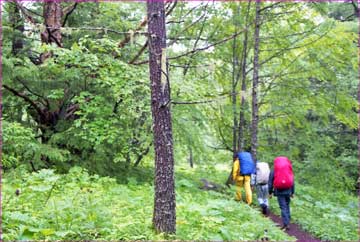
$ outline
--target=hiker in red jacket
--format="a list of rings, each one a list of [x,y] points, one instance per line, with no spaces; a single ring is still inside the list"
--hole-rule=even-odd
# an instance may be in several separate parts
[[[290,198],[292,198],[294,194],[295,190],[294,177],[292,169],[291,161],[286,157],[277,157],[274,161],[274,169],[270,172],[268,185],[269,187],[269,198],[271,198],[273,193],[277,197],[280,209],[281,209],[281,215],[283,223],[282,230],[288,230],[291,216],[290,211]]]

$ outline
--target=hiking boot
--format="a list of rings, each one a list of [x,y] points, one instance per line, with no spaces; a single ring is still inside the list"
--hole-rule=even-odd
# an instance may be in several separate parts
[[[282,229],[280,230],[287,231],[290,229],[289,225],[284,225],[280,228]]]
[[[265,205],[263,209],[263,213],[264,215],[268,215],[268,206]]]
[[[266,204],[262,204],[260,205],[262,209],[262,214],[265,215],[267,214],[267,208]]]

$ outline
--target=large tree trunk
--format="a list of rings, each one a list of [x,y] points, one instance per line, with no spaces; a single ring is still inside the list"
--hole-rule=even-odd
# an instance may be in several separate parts
[[[358,88],[358,125],[358,160],[360,163],[360,81],[359,79]],[[357,6],[354,1],[352,1],[354,5],[356,15],[358,19],[359,22],[360,20],[360,14],[359,7],[356,8],[355,6]],[[360,57],[358,53],[358,71],[359,77],[357,78],[360,78]],[[360,39],[358,39],[358,46],[360,46]],[[358,189],[358,195],[360,195],[360,189]],[[359,171],[360,169],[360,164],[359,162],[358,169]],[[358,188],[360,185],[360,183],[358,179]],[[358,30],[359,32],[360,35],[360,25]]]
[[[0,143],[1,151],[2,151],[3,143],[2,123],[3,117],[2,107],[3,107],[3,97],[2,93],[3,87],[3,79],[1,74],[0,76],[0,119]],[[0,28],[0,45],[3,46],[2,40],[3,42],[2,28]],[[2,16],[3,10],[2,12],[3,5],[1,2],[0,7],[0,20],[2,20]],[[0,48],[0,63],[2,63],[2,48]],[[2,159],[3,156],[2,155],[3,152],[0,152],[0,161],[4,161]],[[0,183],[2,180],[2,176],[3,172],[1,170],[0,175]],[[4,73],[2,71],[2,65],[0,65],[0,73]],[[0,199],[0,207],[2,208],[2,200],[4,199]],[[2,219],[2,210],[1,208],[0,211],[0,216]],[[0,231],[1,235],[3,231],[2,228],[3,227],[0,227]],[[2,163],[0,163],[2,170]]]
[[[238,149],[239,151],[244,149],[244,140],[245,120],[245,105],[246,81],[246,77],[247,53],[248,35],[248,31],[246,31],[244,37],[243,43],[243,47],[241,63],[241,96],[240,111],[239,124],[238,145]],[[248,20],[250,11],[251,1],[252,0],[249,0],[248,4],[247,9],[245,24],[248,25]]]
[[[358,159],[360,163],[360,81],[359,79],[358,90]],[[359,69],[359,78],[360,76],[360,63],[358,67]],[[358,42],[359,44],[360,46],[360,38]],[[360,164],[359,162],[359,167],[358,167],[360,170]],[[360,194],[360,188],[359,190],[359,196]],[[360,32],[360,29],[359,30]]]
[[[149,59],[151,87],[151,100],[153,125],[155,156],[155,191],[154,204],[153,223],[154,227],[157,232],[171,233],[175,233],[176,227],[175,195],[173,145],[170,106],[170,91],[167,66],[166,61],[166,39],[165,18],[164,1],[153,1],[149,0],[147,3],[147,9],[149,40]]]
[[[13,29],[12,46],[12,53],[13,55],[17,55],[23,48],[23,35],[22,37],[24,30],[24,22],[20,14],[20,13],[19,9],[17,5],[13,3],[10,3],[9,19],[11,23]]]
[[[258,144],[257,141],[258,117],[258,108],[257,93],[259,78],[258,79],[259,65],[259,47],[260,17],[260,0],[256,0],[256,9],[255,30],[254,39],[255,43],[254,50],[254,62],[253,75],[252,98],[252,126],[251,133],[252,131],[251,138],[251,152],[254,160],[256,163],[257,149]]]
[[[58,0],[44,0],[43,14],[44,18],[44,23],[46,28],[44,32],[41,33],[41,39],[43,43],[47,43],[48,44],[52,43],[56,43],[58,47],[62,47],[62,42],[61,29],[60,31],[61,25],[61,19],[63,14],[61,6],[61,2]]]

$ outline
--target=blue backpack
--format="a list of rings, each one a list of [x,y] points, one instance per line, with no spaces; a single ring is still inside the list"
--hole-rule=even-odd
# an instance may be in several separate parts
[[[240,152],[238,153],[238,157],[240,164],[240,174],[243,175],[249,175],[255,173],[255,164],[253,161],[251,154],[248,152]]]

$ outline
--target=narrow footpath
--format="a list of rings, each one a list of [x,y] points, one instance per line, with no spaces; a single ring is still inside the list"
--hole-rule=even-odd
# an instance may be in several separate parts
[[[297,241],[302,242],[320,242],[321,240],[314,237],[306,231],[302,230],[298,224],[290,223],[290,229],[286,231],[285,232],[291,236],[293,236],[297,238]],[[282,225],[282,221],[281,217],[270,212],[269,213],[267,216],[268,218],[272,220],[280,226]]]

